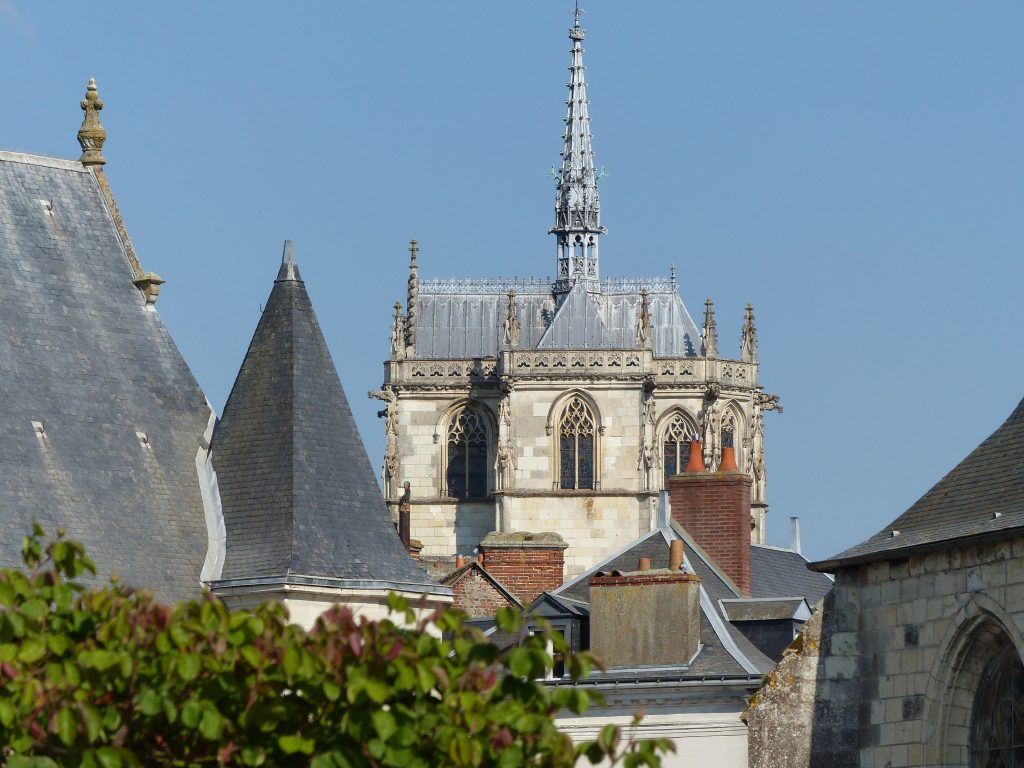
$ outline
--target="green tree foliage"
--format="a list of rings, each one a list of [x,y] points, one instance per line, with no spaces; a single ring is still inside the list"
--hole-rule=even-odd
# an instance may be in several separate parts
[[[417,624],[408,604],[393,598],[395,622],[356,620],[346,607],[332,609],[308,633],[288,622],[285,609],[275,604],[230,612],[212,596],[170,607],[155,603],[149,594],[114,583],[107,589],[87,590],[79,579],[96,570],[80,545],[59,535],[47,544],[38,525],[23,543],[25,570],[0,570],[0,744],[7,745],[2,761],[10,768],[59,765],[104,768],[127,766],[311,766],[315,768],[368,766],[573,766],[582,757],[656,767],[666,742],[624,742],[615,726],[606,727],[597,743],[575,747],[553,724],[558,710],[585,711],[589,696],[577,687],[546,688],[534,682],[551,663],[546,644],[565,653],[564,642],[555,632],[530,636],[511,610],[499,616],[503,630],[520,635],[521,643],[503,651],[489,644],[454,611],[439,611]],[[587,655],[566,655],[573,675],[585,676],[593,662]]]

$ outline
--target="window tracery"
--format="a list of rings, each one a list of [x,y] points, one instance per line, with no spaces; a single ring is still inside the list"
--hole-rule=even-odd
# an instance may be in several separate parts
[[[689,460],[690,446],[691,442],[698,439],[694,425],[681,414],[676,412],[666,429],[663,444],[663,467],[666,486],[669,479],[680,472],[686,467]]]
[[[970,751],[972,768],[1016,768],[1024,765],[1024,667],[1014,645],[1007,641],[999,652],[990,660],[983,673],[976,693],[972,714]]]
[[[596,421],[590,408],[582,398],[575,395],[563,409],[558,425],[560,484],[561,489],[582,489],[593,490],[595,486],[595,477]]]
[[[447,456],[446,475],[447,495],[462,499],[487,497],[488,450],[489,438],[486,422],[480,411],[471,406],[464,406],[452,416],[447,436]]]

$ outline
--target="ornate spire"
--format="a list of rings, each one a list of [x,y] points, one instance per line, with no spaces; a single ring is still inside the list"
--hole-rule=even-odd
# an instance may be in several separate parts
[[[76,137],[83,151],[80,161],[84,166],[102,166],[106,161],[101,152],[106,136],[106,132],[100,121],[99,112],[103,107],[103,103],[99,97],[94,77],[89,79],[85,97],[80,104],[81,108],[85,113],[82,124]]]
[[[503,345],[505,349],[511,350],[518,346],[519,342],[520,326],[518,315],[518,309],[516,299],[516,294],[514,289],[510,289],[508,293],[508,300],[507,309],[503,332]]]
[[[701,354],[704,357],[713,359],[717,357],[717,331],[712,298],[708,298],[705,303],[705,316],[702,334]]]
[[[599,175],[595,169],[589,115],[582,42],[586,34],[579,24],[580,10],[577,3],[574,13],[575,21],[568,35],[573,42],[567,110],[564,131],[561,169],[554,173],[556,184],[556,224],[548,231],[557,235],[557,252],[558,264],[556,292],[566,292],[576,281],[582,281],[588,290],[599,291],[598,238],[607,231],[600,223],[600,208],[598,192]]]
[[[417,241],[412,239],[409,246],[410,260],[408,284],[407,307],[405,326],[405,339],[408,354],[414,354],[415,350],[416,324],[416,305],[419,289],[419,283],[417,259],[418,249]]]
[[[754,313],[752,305],[748,303],[746,306],[746,312],[745,319],[741,334],[741,360],[748,362],[757,363],[757,332],[755,322]]]

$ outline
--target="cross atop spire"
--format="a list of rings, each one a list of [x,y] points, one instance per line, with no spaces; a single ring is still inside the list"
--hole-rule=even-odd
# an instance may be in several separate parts
[[[561,168],[555,173],[556,187],[556,223],[549,231],[557,236],[557,251],[558,265],[556,292],[563,293],[580,281],[589,292],[599,290],[598,237],[607,231],[600,223],[600,207],[597,187],[599,178],[594,162],[582,44],[586,32],[580,27],[580,8],[577,0],[574,12],[574,26],[568,31],[572,43],[569,90],[564,132]]]

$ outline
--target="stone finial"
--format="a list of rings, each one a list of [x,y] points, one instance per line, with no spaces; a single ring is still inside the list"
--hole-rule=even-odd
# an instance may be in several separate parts
[[[705,316],[702,334],[701,353],[703,357],[713,359],[717,357],[717,330],[714,315],[713,300],[709,297],[705,303]]]
[[[520,328],[516,298],[516,294],[514,289],[510,289],[508,293],[508,301],[505,321],[504,326],[503,344],[506,349],[511,350],[518,346],[519,342]]]
[[[83,151],[80,161],[85,166],[103,166],[106,161],[101,152],[103,146],[106,139],[106,132],[100,121],[99,112],[104,106],[103,102],[99,97],[94,77],[89,79],[85,97],[80,104],[81,108],[85,113],[82,124],[76,137]]]
[[[153,272],[144,272],[132,282],[143,294],[146,300],[147,304],[152,305],[156,303],[160,290],[160,286],[166,282],[166,281]]]
[[[741,360],[753,363],[757,363],[757,335],[753,307],[749,302],[746,306],[746,312],[745,319],[741,334]]]

